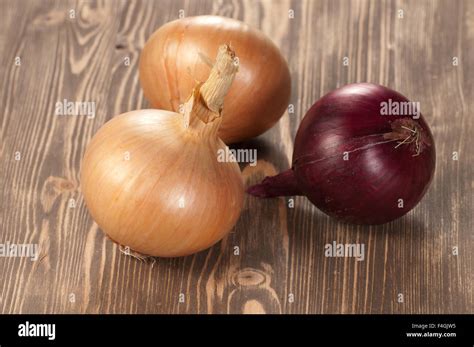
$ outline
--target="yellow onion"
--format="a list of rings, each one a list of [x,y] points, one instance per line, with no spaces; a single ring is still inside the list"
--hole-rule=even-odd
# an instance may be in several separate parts
[[[238,69],[238,63],[232,50],[226,45],[220,47],[216,62],[207,81],[201,85],[197,85],[184,107],[184,114],[161,110],[139,110],[122,114],[107,122],[96,134],[88,146],[82,163],[81,178],[82,191],[89,211],[102,230],[114,241],[137,252],[148,255],[165,257],[184,256],[210,247],[227,234],[235,224],[240,214],[243,202],[243,182],[238,164],[234,162],[221,162],[217,160],[219,150],[226,150],[226,145],[219,139],[217,132],[222,119],[223,99],[231,84]]]
[[[210,71],[209,63],[220,42],[230,42],[232,46],[239,54],[240,70],[225,99],[226,115],[219,130],[219,137],[226,143],[232,143],[257,136],[273,126],[283,114],[288,106],[291,89],[291,81],[287,63],[274,43],[262,33],[237,20],[215,16],[199,16],[184,18],[170,22],[159,28],[148,40],[141,53],[139,70],[141,85],[145,96],[153,107],[175,111],[179,109],[193,89],[196,81],[206,81]]]

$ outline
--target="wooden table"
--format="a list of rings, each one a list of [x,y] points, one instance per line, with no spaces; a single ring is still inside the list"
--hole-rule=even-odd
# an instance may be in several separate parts
[[[18,257],[0,258],[0,305],[2,313],[413,313],[474,313],[473,201],[474,2],[446,0],[406,1],[121,1],[28,1],[0,0],[0,93],[1,127],[0,242],[39,244],[40,255],[37,261]],[[241,168],[247,185],[290,166],[295,133],[306,110],[326,92],[350,82],[367,81],[386,85],[421,103],[423,114],[431,126],[437,144],[437,169],[431,188],[420,204],[407,216],[383,226],[354,226],[336,222],[317,210],[304,198],[296,198],[294,208],[288,207],[286,198],[263,200],[247,197],[241,218],[232,233],[212,249],[184,258],[141,261],[122,254],[117,246],[107,239],[90,217],[80,192],[79,169],[87,142],[105,121],[122,112],[148,107],[140,88],[137,68],[140,51],[149,35],[161,25],[182,15],[215,14],[237,18],[263,30],[276,42],[289,63],[293,82],[291,102],[295,113],[285,114],[278,125],[259,138],[239,145],[258,149],[258,166]],[[335,241],[339,243],[363,243],[366,249],[364,262],[349,258],[326,258],[323,246]],[[55,103],[64,100],[96,102],[96,118],[55,115]]]

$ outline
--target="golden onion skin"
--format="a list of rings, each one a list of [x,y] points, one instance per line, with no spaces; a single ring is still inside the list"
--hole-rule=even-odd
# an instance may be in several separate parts
[[[236,162],[217,162],[216,151],[226,145],[216,136],[197,134],[183,126],[183,115],[161,110],[139,110],[122,114],[107,122],[94,136],[87,148],[81,168],[81,187],[87,207],[100,228],[114,241],[142,254],[163,257],[185,256],[208,248],[225,236],[235,224],[241,212],[244,194],[243,183],[239,167]]]
[[[274,125],[284,113],[288,105],[291,91],[291,80],[287,63],[274,43],[262,33],[237,20],[215,16],[198,16],[184,18],[167,23],[152,34],[141,52],[139,69],[141,85],[145,96],[153,107],[178,112],[181,104],[185,102],[192,91],[197,81],[205,81],[209,74],[215,53],[221,43],[230,43],[233,49],[239,53],[240,69],[225,99],[225,112],[218,136],[227,144],[237,142],[260,135]]]

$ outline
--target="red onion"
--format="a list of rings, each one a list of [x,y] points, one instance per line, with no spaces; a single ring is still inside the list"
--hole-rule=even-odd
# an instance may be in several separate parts
[[[380,224],[389,222],[402,216],[416,206],[426,192],[434,173],[435,165],[435,148],[431,131],[416,106],[399,93],[382,86],[367,83],[349,84],[332,92],[323,97],[312,106],[303,119],[297,133],[294,147],[292,168],[276,176],[264,178],[263,182],[249,188],[247,192],[252,195],[266,198],[270,197],[294,195],[304,195],[316,206],[327,214],[350,223],[363,224]]]

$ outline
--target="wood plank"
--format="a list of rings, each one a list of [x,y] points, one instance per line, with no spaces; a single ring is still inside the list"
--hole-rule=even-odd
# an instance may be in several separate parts
[[[199,0],[42,2],[5,0],[0,3],[0,139],[0,243],[39,243],[41,260],[34,262],[26,258],[0,258],[0,306],[3,313],[417,313],[474,313],[473,202],[473,123],[470,112],[474,107],[474,2],[466,0],[398,1],[263,0],[227,1]],[[295,198],[295,207],[290,209],[287,198],[263,200],[247,197],[241,218],[231,234],[211,249],[185,258],[140,261],[121,253],[117,246],[107,239],[91,218],[81,196],[79,174],[81,160],[88,141],[104,122],[125,111],[149,107],[138,81],[138,58],[145,41],[159,26],[182,15],[216,14],[240,19],[270,35],[287,59],[291,70],[294,113],[284,115],[279,124],[262,136],[237,146],[258,149],[259,165],[241,167],[247,185],[290,166],[295,133],[306,110],[320,97],[334,88],[353,82],[367,81],[386,85],[421,103],[422,111],[434,133],[437,149],[437,169],[431,188],[420,204],[407,216],[383,226],[354,226],[333,221],[301,197]],[[365,244],[365,261],[349,258],[325,258],[324,245],[332,242]],[[96,102],[96,117],[55,115],[55,103],[63,100]],[[21,66],[15,65],[15,57],[21,57]],[[453,67],[453,57],[458,57],[459,65]],[[459,247],[459,255],[453,255],[453,247]],[[76,18],[70,18],[70,10],[75,10]],[[458,152],[459,160],[453,160],[453,152]]]

